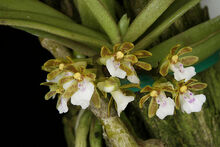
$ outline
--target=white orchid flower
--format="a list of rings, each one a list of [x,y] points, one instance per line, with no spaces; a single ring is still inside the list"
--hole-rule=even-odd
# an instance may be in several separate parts
[[[175,102],[169,97],[167,98],[164,92],[160,92],[160,93],[156,99],[157,104],[159,104],[159,108],[157,109],[156,114],[160,119],[164,119],[167,115],[173,115],[174,113]]]
[[[58,103],[57,110],[58,110],[60,114],[68,112],[68,106],[67,105],[68,99],[66,98],[61,97],[60,100],[59,105]]]
[[[143,69],[148,71],[152,68],[150,64],[145,62],[139,61],[138,62],[138,58],[144,58],[148,57],[152,55],[151,53],[145,50],[141,50],[131,53],[130,52],[134,47],[135,46],[131,43],[129,42],[125,42],[122,44],[116,44],[113,48],[113,52],[111,52],[108,48],[103,46],[101,49],[101,54],[100,63],[104,64],[112,77],[116,77],[122,79],[124,79],[127,75],[127,79],[132,83],[138,84],[141,82],[140,81],[133,66],[134,65],[135,65]]]
[[[185,82],[186,82],[192,78],[192,77],[196,75],[195,68],[191,66],[191,67],[184,68],[183,64],[179,62],[175,63],[177,64],[172,64],[171,63],[170,68],[174,73],[174,78],[178,81],[184,80],[185,78]]]
[[[83,108],[81,109],[85,109],[89,106],[90,102],[91,99],[94,91],[94,87],[93,83],[88,81],[89,80],[84,79],[83,81],[79,82],[78,83],[78,89],[71,97],[71,103],[74,105],[79,105]]]
[[[50,86],[50,91],[46,94],[45,99],[48,99],[52,97],[53,97],[53,99],[58,92],[59,96],[57,107],[59,113],[66,113],[68,110],[67,103],[71,98],[71,103],[74,105],[78,105],[82,107],[82,109],[86,109],[89,105],[95,90],[95,87],[93,83],[96,77],[96,75],[86,70],[86,67],[87,63],[83,61],[77,62],[73,62],[70,57],[68,60],[63,60],[53,59],[46,62],[42,68],[47,71],[50,72],[47,76],[47,83],[46,81],[44,85],[46,85]]]
[[[172,48],[163,63],[161,64],[160,69],[160,73],[162,76],[166,76],[168,73],[169,69],[174,72],[174,78],[178,81],[185,80],[185,82],[186,82],[192,78],[192,77],[196,75],[195,68],[192,66],[189,65],[191,65],[195,63],[199,60],[199,58],[195,56],[187,56],[179,57],[187,53],[192,52],[192,48],[190,47],[185,47],[181,48],[176,54],[177,49],[181,46],[178,44]],[[190,67],[184,68],[184,66],[189,66],[191,66]]]
[[[128,103],[129,103],[134,100],[134,96],[127,96],[124,94],[123,93],[119,88],[119,86],[120,82],[118,78],[116,78],[112,77],[102,82],[99,82],[97,85],[100,90],[111,94],[117,105],[117,112],[119,117],[120,115],[120,113],[127,107]]]
[[[117,77],[123,79],[126,77],[126,72],[120,68],[120,62],[114,60],[114,57],[112,57],[106,60],[106,66],[109,72],[112,77]]]
[[[120,117],[120,113],[127,107],[128,103],[132,102],[134,100],[134,96],[127,96],[122,93],[122,91],[119,90],[111,92],[111,94],[117,105],[117,112],[119,117]]]
[[[201,111],[203,103],[206,101],[206,96],[202,94],[196,95],[194,95],[191,91],[188,90],[184,93],[179,95],[181,96],[179,97],[180,99],[181,110],[184,112],[185,112],[189,114],[192,112],[197,112]]]

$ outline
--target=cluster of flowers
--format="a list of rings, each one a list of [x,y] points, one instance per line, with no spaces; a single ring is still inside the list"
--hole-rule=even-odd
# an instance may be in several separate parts
[[[101,47],[101,56],[97,62],[102,65],[105,65],[111,77],[106,77],[101,74],[97,77],[95,71],[102,72],[101,69],[92,70],[87,68],[87,62],[83,61],[75,62],[67,56],[67,60],[55,59],[48,60],[43,66],[42,69],[48,72],[47,78],[47,82],[42,83],[41,85],[49,86],[50,90],[45,96],[46,100],[53,98],[58,94],[57,110],[58,108],[59,113],[66,113],[68,110],[68,101],[71,100],[72,105],[79,105],[82,109],[86,109],[90,104],[91,101],[96,107],[100,108],[100,94],[107,98],[107,93],[110,93],[111,97],[109,101],[109,107],[114,99],[119,117],[120,114],[135,97],[135,94],[127,90],[127,88],[135,87],[139,87],[140,81],[135,70],[134,65],[147,71],[148,71],[152,68],[150,64],[139,60],[141,58],[146,58],[152,56],[152,54],[146,50],[132,51],[134,45],[128,41],[124,43],[114,45],[113,50],[112,51],[106,47]],[[176,50],[179,48],[179,44],[173,48],[160,67],[160,74],[166,77],[170,68],[174,73],[175,82],[173,82],[175,86],[170,82],[156,81],[152,87],[148,86],[144,87],[140,92],[148,92],[148,94],[142,97],[139,104],[141,109],[149,97],[152,97],[148,111],[149,117],[156,115],[162,119],[166,116],[174,114],[175,105],[178,110],[181,105],[181,110],[188,113],[200,111],[202,106],[206,99],[204,95],[194,95],[191,91],[196,90],[200,90],[206,87],[206,84],[197,82],[195,79],[190,79],[196,74],[194,67],[183,68],[183,64],[188,66],[196,62],[198,58],[194,56],[187,56],[180,58],[178,57],[193,50],[191,48],[187,47],[181,49],[175,54]],[[122,85],[121,84],[119,79],[124,79],[126,76],[130,84]],[[167,98],[165,92],[170,92],[175,99],[175,103],[171,98]],[[160,105],[158,109],[158,104]]]
[[[206,99],[205,95],[201,94],[197,95],[194,94],[190,91],[198,91],[203,89],[207,87],[207,84],[199,82],[195,79],[191,78],[196,75],[195,68],[191,66],[191,67],[184,68],[184,66],[189,66],[193,64],[198,61],[198,57],[194,56],[189,56],[179,57],[182,55],[188,53],[192,51],[192,47],[185,47],[180,49],[180,45],[177,45],[171,49],[168,55],[162,63],[160,67],[160,71],[159,71],[162,76],[166,76],[169,70],[174,72],[174,79],[171,84],[169,81],[159,80],[154,83],[152,87],[148,86],[144,87],[140,92],[147,92],[148,94],[142,97],[139,103],[139,107],[142,108],[144,103],[152,96],[148,109],[148,117],[152,117],[156,114],[160,119],[164,119],[168,115],[174,115],[174,108],[175,106],[178,110],[181,106],[181,110],[189,114],[192,112],[197,112],[201,111],[202,106]],[[165,92],[170,93],[174,99],[166,96]],[[180,51],[177,52],[178,48]],[[159,104],[159,109],[158,107]]]

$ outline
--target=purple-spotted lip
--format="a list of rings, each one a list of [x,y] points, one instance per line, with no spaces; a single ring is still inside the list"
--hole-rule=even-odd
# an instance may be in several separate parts
[[[82,83],[78,83],[78,87],[81,91],[85,91],[86,88],[84,84]]]
[[[195,100],[194,96],[193,98],[189,99],[188,103],[189,101],[189,103],[193,103]]]

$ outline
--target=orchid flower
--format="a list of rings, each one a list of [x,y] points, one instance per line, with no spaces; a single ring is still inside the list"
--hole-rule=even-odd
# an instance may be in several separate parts
[[[176,54],[177,49],[181,46],[179,44],[172,48],[170,52],[162,64],[161,63],[160,69],[160,73],[162,76],[166,76],[168,73],[169,69],[174,72],[174,77],[177,81],[184,80],[186,82],[192,78],[192,77],[196,75],[195,68],[191,66],[190,66],[198,61],[198,57],[194,56],[188,56],[180,57],[180,56],[193,51],[191,47],[187,47],[181,48]],[[189,66],[191,67],[184,68],[184,66]]]
[[[97,85],[100,90],[107,93],[110,93],[115,102],[116,102],[117,106],[117,111],[119,117],[120,115],[120,113],[127,107],[128,103],[132,102],[134,100],[134,96],[127,96],[123,93],[121,88],[118,86],[120,86],[120,82],[118,78],[111,77],[106,80],[102,82],[99,82]]]
[[[187,82],[186,83],[182,81],[177,84],[179,84],[178,87],[179,87],[177,93],[176,98],[175,96],[175,101],[177,109],[179,109],[180,106],[181,108],[181,110],[189,114],[192,112],[197,112],[201,111],[203,103],[206,101],[206,96],[202,94],[194,95],[192,91],[198,91],[203,89],[207,87],[207,84],[199,82],[196,81],[198,80],[192,79]]]
[[[164,119],[167,115],[172,115],[174,114],[174,110],[175,104],[173,100],[165,95],[165,91],[167,92],[171,92],[174,90],[173,85],[169,82],[165,82],[167,83],[156,84],[158,83],[153,84],[153,87],[147,86],[144,87],[141,91],[141,93],[146,92],[148,92],[148,94],[142,97],[139,102],[139,107],[142,108],[143,108],[143,104],[151,97],[151,100],[148,109],[148,115],[150,118],[154,116],[156,114],[160,119]],[[159,104],[159,109],[158,107]]]
[[[71,98],[71,103],[74,105],[78,105],[82,107],[82,109],[86,109],[89,105],[91,99],[94,94],[95,88],[93,81],[95,81],[96,75],[93,73],[87,71],[86,68],[87,65],[86,62],[73,62],[69,57],[68,60],[64,60],[54,59],[48,61],[43,65],[42,69],[47,71],[50,72],[47,76],[47,82],[46,82],[41,85],[45,85],[50,86],[50,91],[46,96],[45,98],[48,99],[51,97],[55,97],[55,96],[58,92],[59,96],[57,107],[60,113],[64,113],[68,111],[67,103]]]
[[[132,43],[128,42],[124,42],[123,44],[118,44],[114,45],[112,53],[107,47],[103,46],[101,49],[101,57],[99,61],[103,64],[106,65],[107,69],[112,77],[117,77],[121,79],[124,79],[127,75],[127,79],[132,83],[140,84],[140,81],[135,70],[133,66],[137,66],[143,69],[148,71],[152,68],[150,64],[145,62],[139,61],[138,62],[138,58],[144,58],[148,57],[152,55],[151,53],[145,50],[141,50],[130,53],[134,46]]]

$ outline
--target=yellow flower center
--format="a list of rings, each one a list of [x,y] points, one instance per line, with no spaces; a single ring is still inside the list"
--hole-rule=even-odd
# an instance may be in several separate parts
[[[124,56],[124,54],[120,51],[119,50],[116,54],[116,59],[122,59]]]
[[[62,70],[63,70],[64,66],[64,64],[62,63],[60,64],[59,65],[59,69]]]
[[[179,56],[175,55],[171,57],[173,58],[171,59],[174,64],[176,64],[178,60],[178,57]]]
[[[158,95],[157,91],[154,90],[150,92],[150,96],[153,97],[157,97]]]
[[[181,93],[185,93],[187,90],[187,85],[186,87],[185,85],[181,87],[180,90]]]
[[[74,79],[78,80],[82,80],[82,77],[80,73],[78,72],[73,75]]]

